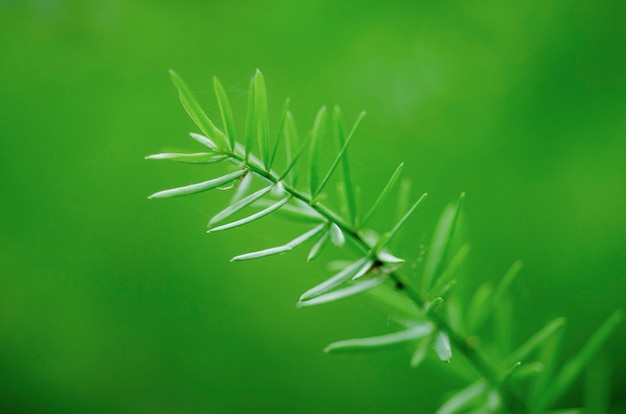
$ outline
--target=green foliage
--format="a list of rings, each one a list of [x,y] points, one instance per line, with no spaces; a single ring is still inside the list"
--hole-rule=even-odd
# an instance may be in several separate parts
[[[209,152],[186,154],[157,154],[146,158],[200,164],[230,161],[235,171],[207,181],[156,193],[149,198],[164,198],[191,194],[242,182],[231,203],[209,221],[209,233],[245,225],[275,213],[280,213],[315,225],[283,245],[237,255],[231,261],[249,260],[288,252],[308,242],[313,244],[306,258],[310,261],[319,256],[329,240],[340,249],[348,239],[358,254],[333,274],[301,295],[297,306],[304,307],[326,304],[364,293],[386,310],[390,318],[401,327],[392,332],[372,337],[341,340],[328,345],[324,351],[331,353],[350,353],[377,350],[399,345],[412,349],[411,366],[417,367],[432,355],[441,361],[453,362],[453,354],[461,354],[475,370],[473,381],[442,403],[438,413],[478,412],[485,413],[540,413],[553,408],[559,398],[578,378],[622,319],[622,312],[616,312],[592,335],[579,353],[559,369],[560,339],[565,319],[559,318],[549,323],[510,354],[507,344],[491,337],[490,332],[513,326],[512,313],[501,311],[511,306],[510,292],[522,266],[517,261],[494,288],[488,281],[477,287],[469,300],[458,295],[454,288],[459,267],[470,250],[465,244],[455,251],[453,242],[465,195],[461,194],[457,202],[445,208],[434,231],[422,273],[409,277],[402,273],[408,260],[393,255],[389,250],[391,238],[399,239],[400,232],[427,194],[421,195],[409,208],[410,182],[403,180],[395,201],[397,212],[396,224],[388,232],[380,233],[364,227],[392,193],[403,169],[403,163],[398,166],[367,213],[361,218],[348,158],[348,148],[363,117],[362,112],[347,136],[344,131],[343,116],[340,108],[334,107],[332,115],[332,132],[338,145],[338,151],[326,173],[322,172],[321,153],[325,151],[328,118],[326,106],[319,110],[307,139],[299,143],[294,119],[289,109],[289,100],[284,105],[277,132],[272,145],[268,119],[267,94],[263,76],[258,69],[250,84],[244,144],[236,142],[234,118],[225,91],[216,78],[214,84],[224,131],[218,129],[202,110],[184,82],[176,73],[170,72],[184,108],[204,135],[191,133],[193,138],[208,148]],[[343,168],[343,180],[338,181],[340,214],[319,201],[336,194],[328,194],[328,185],[340,163]],[[295,165],[308,150],[308,186],[306,191],[299,188]],[[285,144],[284,171],[272,170],[282,138]],[[215,225],[246,209],[255,209],[247,216],[225,224]],[[251,175],[266,183],[263,188],[250,192]],[[260,157],[254,156],[252,146],[257,141]],[[603,401],[596,399],[593,406],[603,406]]]

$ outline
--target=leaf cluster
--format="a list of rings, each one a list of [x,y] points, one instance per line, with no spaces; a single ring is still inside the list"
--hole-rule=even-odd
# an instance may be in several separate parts
[[[258,69],[250,82],[244,135],[238,140],[233,113],[227,95],[218,79],[213,80],[221,121],[221,128],[207,116],[183,80],[172,70],[171,76],[184,108],[202,133],[191,133],[191,137],[205,147],[203,152],[154,154],[145,158],[195,164],[230,162],[233,171],[206,181],[157,192],[149,198],[164,198],[189,195],[238,183],[230,203],[209,220],[208,232],[213,233],[245,225],[276,213],[311,224],[306,231],[283,244],[237,255],[231,261],[244,261],[285,253],[309,244],[307,261],[315,260],[329,244],[339,247],[349,245],[354,255],[333,274],[301,294],[298,307],[311,307],[365,294],[385,308],[398,327],[395,331],[365,338],[346,339],[332,343],[324,349],[329,353],[350,353],[384,349],[395,346],[409,347],[412,351],[411,366],[416,367],[430,357],[450,363],[454,351],[462,354],[475,369],[467,387],[452,395],[441,406],[438,413],[476,412],[544,412],[552,407],[580,374],[623,317],[619,311],[613,314],[589,339],[580,352],[562,366],[557,368],[560,340],[565,322],[563,318],[555,319],[514,350],[510,348],[507,332],[514,324],[509,293],[521,268],[521,263],[515,263],[495,287],[487,282],[478,287],[466,304],[455,292],[458,270],[469,251],[467,244],[453,250],[453,241],[465,194],[454,203],[445,208],[433,233],[422,271],[409,277],[402,274],[411,258],[398,258],[389,249],[390,244],[414,213],[427,194],[420,195],[409,206],[410,187],[405,184],[396,189],[404,164],[398,165],[370,207],[360,206],[347,152],[365,113],[347,130],[340,107],[320,108],[309,131],[301,141],[287,99],[274,135],[270,130],[265,79]],[[378,232],[365,226],[395,192],[395,205],[402,208],[396,222],[388,231]],[[331,135],[337,149],[329,168],[323,168],[319,158],[329,150],[322,148],[326,135]],[[333,182],[338,190],[340,207],[338,212],[321,203]],[[308,160],[306,177],[301,180],[295,166]],[[282,153],[283,168],[275,168],[277,157]],[[244,214],[243,218],[233,219],[236,214]]]

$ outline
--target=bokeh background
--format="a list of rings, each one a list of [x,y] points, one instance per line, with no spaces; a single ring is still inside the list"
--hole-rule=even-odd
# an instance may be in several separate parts
[[[498,278],[516,258],[526,263],[516,289],[516,342],[555,316],[565,315],[569,322],[563,359],[572,354],[609,313],[623,305],[626,288],[626,6],[623,1],[414,2],[342,1],[126,1],[0,0],[0,136],[2,141],[0,225],[0,411],[8,413],[159,413],[317,412],[370,413],[431,412],[442,400],[444,391],[464,385],[433,360],[419,370],[409,370],[406,351],[337,358],[320,352],[328,342],[346,337],[382,333],[390,329],[384,316],[357,299],[316,309],[297,310],[294,305],[300,293],[327,274],[322,262],[305,265],[302,253],[237,265],[228,261],[234,254],[279,244],[295,234],[272,217],[252,228],[206,236],[206,220],[227,202],[229,195],[218,192],[185,199],[147,201],[148,193],[217,175],[218,169],[143,161],[145,155],[169,149],[198,150],[186,133],[195,129],[180,105],[166,71],[173,67],[185,78],[209,113],[217,114],[210,80],[214,74],[222,80],[238,113],[243,115],[248,81],[257,67],[263,69],[269,89],[272,120],[278,118],[284,97],[290,96],[299,128],[304,134],[321,104],[340,104],[351,121],[364,108],[368,112],[351,155],[364,200],[371,200],[398,163],[404,161],[416,195],[427,190],[430,195],[406,231],[415,253],[429,238],[440,210],[463,190],[467,192],[464,233],[472,248],[466,271],[473,283]],[[623,409],[626,383],[625,328],[621,326],[603,350],[605,360],[610,361],[614,411]],[[575,388],[561,405],[580,404],[580,393]],[[383,214],[376,223],[384,228],[391,220]]]

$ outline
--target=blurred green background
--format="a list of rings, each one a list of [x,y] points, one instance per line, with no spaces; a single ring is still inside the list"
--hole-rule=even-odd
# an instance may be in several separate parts
[[[273,217],[250,229],[205,235],[207,219],[227,202],[229,195],[219,192],[178,200],[147,201],[148,193],[217,175],[220,169],[145,162],[143,156],[170,148],[198,150],[186,134],[193,129],[166,74],[173,67],[185,78],[209,113],[217,114],[210,77],[221,78],[239,115],[244,113],[248,80],[257,67],[263,69],[269,89],[272,119],[278,118],[283,99],[289,95],[301,132],[307,130],[321,104],[340,104],[351,121],[362,108],[368,112],[351,155],[364,200],[371,200],[400,160],[416,194],[427,191],[431,194],[409,226],[415,255],[428,239],[441,208],[466,190],[465,233],[472,246],[468,269],[476,282],[499,277],[516,258],[526,263],[516,290],[517,343],[557,314],[569,317],[564,358],[573,353],[610,312],[623,305],[626,277],[626,5],[623,1],[427,2],[325,1],[211,2],[0,0],[0,103],[3,187],[0,219],[0,411],[10,413],[161,413],[316,412],[369,413],[431,412],[442,400],[442,392],[464,384],[433,362],[417,371],[409,369],[406,351],[337,358],[320,352],[332,340],[389,331],[386,318],[359,299],[315,309],[295,309],[299,294],[327,274],[322,262],[304,265],[303,253],[242,264],[227,261],[235,254],[279,244],[296,234]],[[622,325],[604,349],[612,368],[614,405],[624,407],[626,380],[625,330]],[[581,403],[574,390],[562,404]]]

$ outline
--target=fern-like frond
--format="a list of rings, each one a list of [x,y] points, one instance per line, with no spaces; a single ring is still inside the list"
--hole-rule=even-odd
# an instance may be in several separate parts
[[[444,210],[434,231],[421,272],[420,289],[415,287],[417,281],[400,273],[408,262],[415,269],[418,261],[393,255],[392,239],[398,240],[401,231],[427,194],[420,197],[410,206],[410,181],[400,179],[404,164],[400,164],[391,175],[372,205],[362,217],[359,211],[358,192],[351,173],[348,151],[364,113],[359,115],[347,135],[344,129],[344,119],[340,107],[334,106],[331,118],[325,106],[318,111],[311,129],[301,142],[287,99],[275,132],[270,131],[267,93],[264,76],[258,69],[250,81],[244,135],[236,135],[234,115],[224,88],[216,77],[213,82],[221,119],[222,130],[206,115],[185,83],[174,71],[169,72],[184,108],[201,132],[189,135],[206,148],[203,152],[154,154],[145,158],[195,164],[209,164],[227,161],[234,165],[233,171],[206,181],[157,192],[148,198],[165,198],[189,195],[241,182],[230,203],[210,220],[208,234],[246,225],[275,213],[312,224],[307,231],[282,245],[237,255],[231,261],[251,260],[289,252],[309,242],[313,245],[306,256],[308,261],[318,258],[329,241],[338,248],[351,247],[356,251],[356,258],[340,265],[335,272],[301,295],[297,307],[307,307],[331,303],[361,294],[371,298],[406,329],[376,337],[349,339],[330,344],[325,351],[332,353],[347,353],[381,349],[400,344],[410,344],[413,350],[411,366],[418,366],[431,354],[442,361],[451,362],[453,351],[460,354],[474,367],[479,378],[445,401],[437,413],[473,412],[490,413],[504,412],[519,413],[543,412],[550,408],[573,383],[621,320],[621,312],[614,313],[591,337],[580,352],[559,369],[557,362],[564,319],[560,318],[551,322],[512,352],[507,339],[494,344],[487,359],[476,336],[491,321],[493,330],[504,332],[512,325],[509,292],[522,266],[516,261],[498,284],[482,283],[467,305],[454,296],[455,279],[470,248],[465,244],[456,252],[450,251],[464,197],[462,192],[457,202]],[[401,181],[394,203],[396,210],[395,225],[387,232],[379,232],[365,227]],[[327,187],[340,165],[343,179],[336,182],[341,201],[338,212],[324,205],[322,200],[333,195]],[[332,132],[338,149],[329,168],[322,172],[321,156],[325,151],[327,128]],[[304,189],[299,188],[295,165],[308,151],[308,166]],[[253,181],[263,183],[260,189],[251,190]],[[244,217],[225,223],[239,212]],[[278,173],[272,167],[278,164],[285,167]],[[522,381],[527,381],[523,388],[516,386]]]

